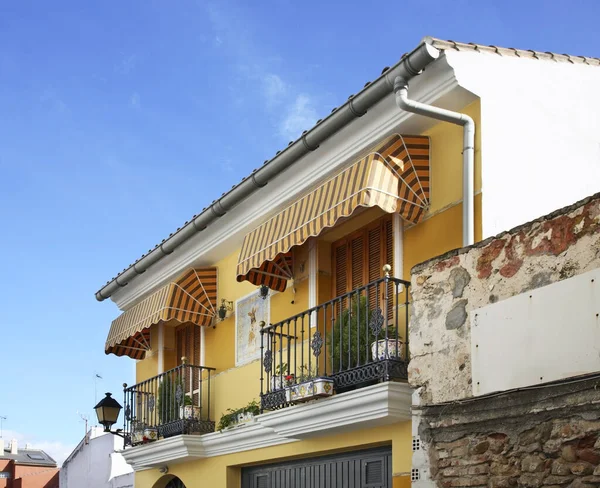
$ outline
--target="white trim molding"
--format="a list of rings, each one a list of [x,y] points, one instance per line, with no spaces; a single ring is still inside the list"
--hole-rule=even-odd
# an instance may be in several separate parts
[[[300,439],[334,434],[340,431],[347,432],[353,430],[411,420],[411,398],[412,390],[407,383],[386,382],[342,394],[336,395],[327,400],[291,407],[262,415],[257,418],[258,423],[272,429],[281,436],[288,438]]]
[[[407,383],[385,382],[373,386],[341,394],[315,402],[303,404],[258,416],[252,422],[229,430],[202,435],[182,435],[123,450],[122,455],[135,471],[205,458],[274,446],[299,441],[303,439],[334,434],[411,420],[411,400],[412,390]]]

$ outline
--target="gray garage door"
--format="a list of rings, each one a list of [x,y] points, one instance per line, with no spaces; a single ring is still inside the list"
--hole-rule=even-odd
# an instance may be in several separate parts
[[[242,488],[392,488],[392,470],[391,447],[372,450],[351,452],[339,455],[307,459],[299,461],[259,466],[243,469],[242,476]]]

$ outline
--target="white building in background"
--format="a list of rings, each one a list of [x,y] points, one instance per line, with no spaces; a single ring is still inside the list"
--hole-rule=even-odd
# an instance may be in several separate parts
[[[134,488],[134,476],[133,469],[125,461],[119,451],[123,446],[123,441],[120,437],[103,432],[102,427],[92,427],[87,434],[64,462],[60,471],[59,479],[61,488]]]

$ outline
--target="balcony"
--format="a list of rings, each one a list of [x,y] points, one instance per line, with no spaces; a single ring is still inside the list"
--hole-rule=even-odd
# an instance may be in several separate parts
[[[211,419],[210,400],[212,377],[215,368],[183,364],[177,367],[135,385],[124,388],[124,422],[125,444],[132,446],[148,443],[159,438],[167,438],[183,434],[203,434],[215,431],[215,422]]]
[[[276,324],[265,326],[261,329],[261,411],[274,410],[335,393],[342,393],[390,381],[406,381],[409,352],[408,342],[409,296],[409,282],[386,276]]]

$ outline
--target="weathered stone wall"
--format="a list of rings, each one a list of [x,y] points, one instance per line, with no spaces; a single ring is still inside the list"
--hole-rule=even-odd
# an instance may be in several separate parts
[[[475,399],[466,402],[424,407],[421,411],[420,436],[427,448],[431,472],[423,474],[430,484],[445,488],[474,487],[503,488],[594,488],[600,486],[600,380],[597,376],[585,380],[541,387]]]
[[[600,193],[571,206],[470,247],[453,251],[416,266],[412,269],[412,312],[409,337],[411,356],[408,381],[420,392],[419,404],[430,404],[460,399],[472,396],[470,351],[471,347],[469,316],[470,311],[545,285],[600,267]]]

